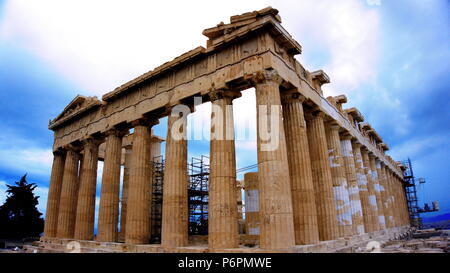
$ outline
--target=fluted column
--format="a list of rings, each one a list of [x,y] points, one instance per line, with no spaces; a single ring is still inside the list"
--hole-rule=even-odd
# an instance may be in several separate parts
[[[77,201],[78,187],[78,174],[79,160],[80,156],[77,150],[73,149],[71,146],[67,150],[64,169],[63,180],[58,217],[57,238],[73,238],[74,234]]]
[[[279,87],[281,79],[276,72],[266,71],[259,80],[255,82],[256,87],[257,129],[258,173],[260,186],[260,247],[266,249],[274,249],[289,248],[295,245],[295,237],[289,169],[286,147],[286,142],[283,124],[280,93]]]
[[[348,134],[344,134],[341,138],[341,143],[342,153],[344,161],[344,166],[347,179],[348,189],[349,194],[350,204],[352,219],[352,228],[353,234],[358,234],[360,235],[365,233],[364,223],[363,218],[363,214],[359,189],[356,171],[355,162],[352,146],[352,136]]]
[[[363,160],[364,170],[368,182],[367,186],[368,190],[369,205],[371,210],[371,214],[373,227],[373,231],[378,231],[380,228],[378,215],[378,211],[377,200],[375,192],[375,185],[374,178],[371,171],[370,165],[369,154],[368,150],[365,148],[361,150]]]
[[[386,225],[384,213],[383,204],[381,197],[381,189],[376,164],[376,158],[371,152],[369,155],[370,170],[373,183],[374,187],[377,204],[378,220],[379,225],[379,229],[382,230],[386,229]]]
[[[129,177],[131,161],[132,145],[129,145],[125,147],[125,153],[123,173],[122,191],[121,198],[121,206],[120,221],[119,242],[125,242],[126,226],[127,204],[128,197],[129,183]]]
[[[400,177],[401,187],[400,185],[401,191],[401,196],[403,212],[403,226],[409,226],[409,213],[407,201],[406,196],[405,188],[404,188],[402,179]]]
[[[390,210],[389,197],[389,192],[386,171],[386,166],[382,163],[384,162],[377,162],[377,169],[380,181],[381,197],[383,204],[383,208],[386,224],[386,228],[391,228],[393,227],[392,218],[392,214]],[[378,163],[380,167],[378,170]]]
[[[150,220],[152,184],[151,178],[152,176],[152,165],[150,165],[151,156],[149,146],[151,139],[151,127],[158,121],[137,120],[131,123],[134,127],[133,140],[133,145],[131,155],[131,162],[128,186],[125,243],[132,244],[144,244],[148,243],[151,234],[150,227]],[[171,170],[166,168],[167,173]]]
[[[391,221],[394,228],[398,226],[398,223],[396,217],[396,200],[394,192],[393,176],[392,172],[388,169],[387,174],[387,184],[389,195],[390,213],[392,217]]]
[[[383,230],[388,228],[388,214],[389,216],[388,210],[386,204],[386,196],[385,183],[385,179],[383,171],[382,164],[381,160],[377,159],[375,159],[375,163],[376,169],[379,185],[379,204],[378,206],[383,216],[384,224]]]
[[[188,242],[188,183],[189,181],[187,167],[187,141],[186,136],[187,112],[172,111],[168,117],[168,124],[165,155],[165,167],[163,189],[162,227],[162,233],[161,244],[165,247],[179,247],[186,246]]]
[[[397,185],[395,179],[395,174],[393,173],[391,173],[391,181],[392,195],[392,199],[394,211],[394,222],[396,227],[399,227],[400,225],[400,221],[398,213],[398,209],[399,201],[397,193]]]
[[[51,238],[56,237],[57,228],[58,222],[58,215],[60,200],[63,177],[64,171],[65,156],[65,152],[61,151],[53,152],[54,156],[51,175],[48,195],[47,204],[45,223],[44,230],[44,237]]]
[[[352,219],[349,195],[347,182],[347,178],[345,173],[344,160],[342,155],[342,151],[339,134],[339,126],[335,121],[325,122],[325,129],[327,141],[329,165],[330,165],[333,187],[334,199],[336,210],[336,216],[338,227],[339,237],[346,237],[352,235]]]
[[[122,138],[125,132],[114,129],[112,129],[107,132],[105,154],[102,178],[98,224],[98,233],[96,239],[97,241],[106,242],[117,242],[118,238],[118,224],[119,206],[120,184],[120,173],[122,149]]]
[[[361,202],[362,207],[365,232],[374,232],[373,225],[373,211],[370,204],[369,200],[368,183],[367,177],[364,170],[363,160],[361,152],[361,144],[356,141],[352,143],[353,152],[354,156],[357,179]]]
[[[395,227],[394,216],[394,205],[392,195],[391,183],[390,178],[390,171],[388,167],[384,165],[384,169],[385,183],[384,181],[386,196],[386,204],[388,213],[387,222],[388,228],[392,228]]]
[[[94,238],[95,201],[96,193],[97,172],[98,160],[98,147],[100,143],[98,140],[92,139],[88,139],[83,142],[84,153],[80,172],[80,181],[77,205],[77,209],[75,225],[75,231],[74,238],[81,240],[93,240]]]
[[[395,175],[394,178],[394,186],[395,204],[395,210],[396,220],[397,226],[402,226],[401,215],[401,204],[400,187],[400,183],[397,177]]]
[[[390,171],[388,167],[389,166],[384,166],[385,182],[386,206],[387,205],[388,216],[386,220],[387,220],[387,226],[390,228],[394,227],[394,220],[392,202],[390,184],[390,180],[389,175],[390,177]]]
[[[333,186],[330,167],[328,157],[328,150],[324,124],[324,113],[319,111],[314,111],[306,115],[308,140],[309,146],[314,187],[319,231],[319,237],[321,241],[334,240],[340,235],[337,227],[336,212],[333,193]]]
[[[227,90],[225,91],[212,91],[209,95],[212,102],[211,125],[210,156],[210,167],[208,205],[208,239],[210,248],[234,248],[238,247],[238,231],[237,202],[236,197],[237,193],[236,182],[236,166],[233,113],[232,102],[233,98],[241,96],[239,93]]]
[[[286,135],[286,141],[290,175],[295,233],[295,241],[297,245],[316,244],[319,240],[319,235],[315,200],[309,149],[307,135],[306,122],[304,116],[303,105],[304,97],[297,93],[290,93],[284,95],[282,99],[283,107],[284,127]]]

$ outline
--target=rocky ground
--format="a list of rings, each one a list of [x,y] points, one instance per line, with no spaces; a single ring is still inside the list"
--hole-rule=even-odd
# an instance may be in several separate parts
[[[450,243],[449,239],[450,235],[450,230],[444,230],[427,229],[423,230],[419,230],[413,231],[406,237],[398,240],[393,240],[383,243],[379,252],[388,253],[450,253]]]

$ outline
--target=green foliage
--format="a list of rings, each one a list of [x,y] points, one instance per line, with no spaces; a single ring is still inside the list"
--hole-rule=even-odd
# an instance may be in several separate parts
[[[19,182],[15,182],[15,185],[7,185],[7,198],[3,205],[0,208],[0,238],[9,238],[20,239],[22,238],[39,236],[43,231],[44,221],[41,217],[42,215],[37,208],[39,196],[35,196],[33,192],[37,185],[34,183],[28,183],[26,180],[26,173],[20,180]]]

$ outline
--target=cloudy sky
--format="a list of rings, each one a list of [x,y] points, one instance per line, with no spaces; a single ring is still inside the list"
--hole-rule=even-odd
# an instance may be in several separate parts
[[[270,6],[279,9],[284,26],[303,47],[303,54],[296,57],[308,70],[325,69],[333,82],[323,88],[326,95],[346,94],[349,100],[347,107],[357,106],[390,147],[389,153],[395,160],[412,159],[416,176],[426,178],[427,184],[421,188],[420,201],[438,200],[441,204],[441,212],[450,212],[449,164],[450,160],[450,76],[450,2],[445,0],[338,0],[316,0],[268,1],[264,0],[190,1],[46,1],[0,0],[0,203],[3,203],[5,184],[19,180],[24,173],[28,173],[29,181],[39,184],[40,211],[44,213],[52,160],[51,149],[53,135],[47,128],[49,119],[56,117],[77,94],[101,96],[123,83],[199,45],[205,46],[206,38],[201,33],[203,29],[214,26],[221,21],[228,22],[229,16]],[[247,107],[255,103],[254,92],[248,89],[235,103],[235,115],[238,131],[251,138],[244,141],[237,141],[238,168],[256,163],[256,146],[249,129],[254,128],[256,107]],[[200,124],[207,124],[210,108],[208,104],[204,104],[191,116],[190,127]],[[209,153],[208,140],[189,142],[190,157]],[[166,133],[165,118],[154,130],[164,138]]]

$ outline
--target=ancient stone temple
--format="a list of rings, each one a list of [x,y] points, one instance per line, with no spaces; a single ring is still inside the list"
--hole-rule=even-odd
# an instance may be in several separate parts
[[[48,126],[54,132],[53,163],[51,175],[44,234],[39,243],[42,248],[67,251],[66,246],[75,241],[81,251],[180,252],[209,252],[220,251],[235,252],[268,251],[294,252],[325,251],[353,247],[370,239],[396,236],[408,228],[409,222],[402,182],[403,176],[399,164],[386,154],[388,147],[356,108],[345,109],[346,95],[324,98],[321,86],[331,81],[323,70],[309,72],[294,57],[302,52],[301,46],[283,27],[277,9],[269,8],[230,17],[230,23],[221,23],[202,32],[207,38],[206,47],[198,47],[122,85],[100,99],[78,95]],[[187,117],[194,109],[194,96],[228,111],[212,114],[211,119],[220,117],[221,123],[212,122],[211,135],[224,135],[228,137],[211,137],[210,144],[208,234],[205,240],[193,244],[188,232],[188,152],[185,127]],[[278,141],[272,148],[258,129],[257,154],[258,171],[245,175],[243,217],[238,211],[238,198],[242,197],[237,191],[235,146],[232,106],[243,90],[255,89],[258,126],[278,124],[277,130],[272,127],[271,136]],[[159,243],[151,243],[152,183],[154,157],[160,155],[160,144],[165,140],[164,171],[161,207],[161,237]],[[104,161],[101,187],[97,231],[94,235],[95,201],[98,160]],[[168,117],[167,135],[163,138],[152,135],[152,128],[163,117]]]

